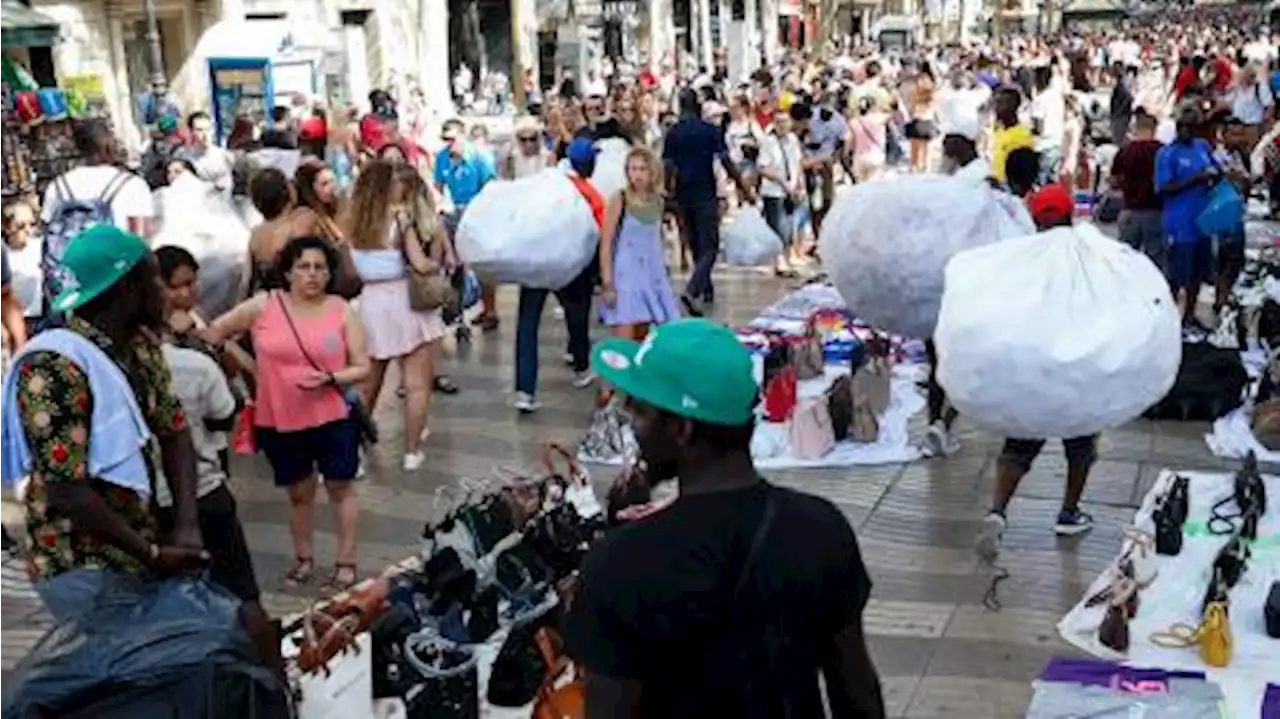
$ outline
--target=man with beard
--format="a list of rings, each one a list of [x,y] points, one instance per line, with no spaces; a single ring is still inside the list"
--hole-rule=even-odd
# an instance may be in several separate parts
[[[143,240],[116,227],[98,226],[79,234],[68,246],[62,262],[75,279],[53,302],[55,312],[74,312],[64,329],[46,331],[30,340],[5,376],[3,474],[6,482],[30,475],[25,497],[30,565],[35,585],[56,620],[89,607],[111,574],[175,573],[202,568],[208,561],[197,522],[196,457],[185,414],[171,389],[171,376],[155,332],[164,327],[163,307],[154,261]],[[154,482],[163,475],[173,498],[174,533],[160,537],[152,504]]]
[[[878,677],[863,635],[862,614],[871,586],[849,521],[827,500],[770,485],[757,473],[749,451],[758,396],[750,355],[728,328],[704,319],[687,319],[652,328],[644,343],[614,338],[599,343],[593,353],[593,369],[625,396],[642,458],[652,481],[678,479],[680,496],[667,507],[614,530],[595,545],[583,565],[581,587],[564,624],[567,652],[586,667],[586,717],[824,716],[817,675],[822,672],[833,717],[884,717]]]

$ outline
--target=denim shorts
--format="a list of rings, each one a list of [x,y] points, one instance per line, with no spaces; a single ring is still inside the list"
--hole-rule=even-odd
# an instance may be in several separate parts
[[[342,419],[313,428],[284,432],[262,427],[256,428],[257,443],[272,466],[275,485],[279,487],[289,487],[316,474],[323,476],[328,481],[346,481],[355,479],[359,466],[359,438],[356,423],[349,419]]]
[[[1188,288],[1194,291],[1207,281],[1213,272],[1214,254],[1211,240],[1205,236],[1190,242],[1178,242],[1171,244],[1168,250],[1168,278],[1171,286],[1175,289]]]

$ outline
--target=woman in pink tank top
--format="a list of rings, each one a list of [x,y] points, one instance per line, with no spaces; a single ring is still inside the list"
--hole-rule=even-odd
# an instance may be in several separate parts
[[[257,390],[254,404],[256,441],[272,465],[276,485],[289,489],[290,521],[296,561],[284,578],[286,585],[294,586],[308,582],[314,573],[313,514],[319,476],[323,476],[338,528],[338,553],[332,578],[327,584],[330,591],[343,589],[357,582],[356,541],[358,506],[354,483],[359,467],[359,435],[342,390],[366,379],[370,364],[364,347],[363,324],[343,299],[331,294],[334,269],[339,265],[337,252],[327,240],[315,236],[292,239],[280,254],[286,290],[258,293],[219,318],[206,330],[205,339],[216,345],[245,332],[251,333],[257,364]]]

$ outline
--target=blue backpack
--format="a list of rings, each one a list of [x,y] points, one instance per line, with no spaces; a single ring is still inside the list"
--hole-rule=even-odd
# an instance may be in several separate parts
[[[60,176],[54,180],[55,196],[55,209],[51,220],[45,226],[41,267],[44,278],[44,316],[46,321],[55,321],[51,306],[52,301],[66,287],[71,280],[61,262],[64,253],[71,240],[83,231],[95,226],[115,224],[112,202],[127,182],[135,176],[123,168],[107,184],[99,196],[88,201],[76,198],[65,178]]]

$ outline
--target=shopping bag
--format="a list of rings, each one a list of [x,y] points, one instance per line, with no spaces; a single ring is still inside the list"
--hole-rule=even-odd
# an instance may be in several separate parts
[[[326,662],[322,670],[305,673],[297,679],[298,696],[297,719],[346,719],[350,717],[366,716],[370,713],[373,701],[372,641],[370,633],[366,632],[356,636],[350,650],[336,654]]]
[[[757,208],[745,207],[733,214],[722,231],[725,259],[730,265],[750,267],[772,264],[781,253],[783,248],[781,239],[768,224]]]
[[[819,242],[820,253],[836,287],[848,307],[873,326],[910,338],[928,339],[933,333],[943,289],[943,275],[947,261],[960,251],[1035,232],[1034,226],[1025,208],[1016,198],[985,185],[977,185],[949,177],[914,175],[857,184],[839,194],[822,226]]]
[[[232,443],[233,451],[238,455],[247,456],[256,454],[258,450],[255,427],[255,412],[253,404],[248,404],[241,409],[233,436]]]
[[[939,359],[937,378],[960,413],[1009,438],[1083,437],[1134,419],[1168,392],[1175,380],[1182,355],[1181,318],[1164,276],[1146,256],[1105,236],[1093,225],[1061,228],[960,253],[946,267],[946,286],[934,339]]]
[[[802,459],[818,459],[830,452],[835,447],[835,437],[826,397],[809,400],[796,411],[789,429],[791,452],[794,457]]]
[[[608,138],[594,143],[598,151],[594,169],[590,178],[593,185],[606,200],[624,189],[627,183],[626,172],[626,160],[631,148],[627,141],[617,138]]]
[[[1240,228],[1244,220],[1245,208],[1245,201],[1233,183],[1225,180],[1216,184],[1211,190],[1208,204],[1196,218],[1196,226],[1208,237],[1222,237]]]
[[[564,172],[558,168],[550,168],[520,180],[490,182],[466,208],[456,231],[456,250],[461,259],[480,276],[495,283],[512,283],[531,288],[560,289],[577,277],[595,257],[599,240],[599,229],[590,206]]]

